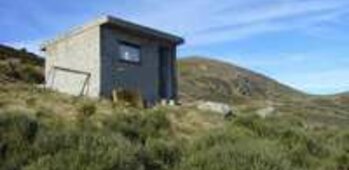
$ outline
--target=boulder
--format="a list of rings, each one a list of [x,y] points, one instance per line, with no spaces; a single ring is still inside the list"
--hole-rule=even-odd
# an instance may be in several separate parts
[[[258,116],[262,117],[260,118],[265,118],[273,114],[274,114],[275,110],[275,108],[271,106],[261,109],[257,110],[257,112],[256,112]]]
[[[234,110],[230,105],[223,103],[214,102],[210,101],[200,101],[197,103],[197,107],[199,110],[206,111],[215,112],[221,114],[226,117],[236,116],[235,115]]]

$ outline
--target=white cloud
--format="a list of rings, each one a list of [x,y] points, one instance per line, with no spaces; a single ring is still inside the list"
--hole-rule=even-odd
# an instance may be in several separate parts
[[[278,19],[294,17],[302,17],[305,15],[310,15],[316,12],[316,13],[321,12],[325,12],[329,10],[334,9],[340,8],[343,4],[343,2],[337,1],[324,1],[318,0],[320,1],[280,1],[268,4],[255,6],[256,7],[249,7],[243,10],[234,10],[227,16],[237,16],[233,18],[226,18],[227,15],[217,18],[223,22],[231,24],[232,23],[236,25],[239,24],[246,24],[260,22],[268,21]]]
[[[208,45],[213,43],[217,43],[238,40],[248,38],[255,35],[267,32],[306,28],[323,21],[329,20],[333,20],[344,14],[343,11],[348,12],[348,2],[339,0],[306,0],[302,1],[294,0],[275,0],[253,1],[249,0],[245,1],[192,0],[191,1],[183,0],[172,1],[152,0],[146,0],[134,9],[144,12],[134,13],[126,17],[139,22],[186,36],[187,41],[187,45]]]
[[[288,30],[295,29],[302,29],[306,32],[311,32],[308,28],[319,29],[311,26],[324,21],[334,20],[345,14],[349,11],[348,2],[341,0],[267,0],[260,1],[250,0],[240,1],[234,0],[230,1],[216,0],[178,0],[174,1],[154,0],[146,0],[142,1],[124,1],[115,9],[109,7],[119,4],[102,5],[100,9],[93,11],[102,11],[117,14],[128,19],[150,26],[179,34],[185,37],[187,47],[207,45],[214,43],[221,43],[249,38],[262,33]],[[16,44],[27,44],[31,49],[34,43],[28,42],[20,42]],[[35,48],[34,52],[39,52]]]

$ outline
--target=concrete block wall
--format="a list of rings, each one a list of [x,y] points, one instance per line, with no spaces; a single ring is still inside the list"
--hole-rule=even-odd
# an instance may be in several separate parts
[[[92,97],[99,97],[101,89],[100,88],[101,81],[100,72],[101,68],[100,53],[100,27],[91,27],[80,32],[75,35],[65,39],[60,40],[46,46],[46,64],[45,68],[46,78],[46,85],[50,88],[52,88],[62,92],[71,94],[76,95],[80,95],[81,90],[84,85],[86,79],[86,75],[79,74],[60,70],[55,70],[54,67],[60,67],[68,69],[77,70],[83,72],[90,73],[91,77],[87,83],[87,88],[83,91],[84,95]]]

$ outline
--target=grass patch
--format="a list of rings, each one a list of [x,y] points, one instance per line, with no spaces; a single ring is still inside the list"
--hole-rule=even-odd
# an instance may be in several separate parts
[[[76,98],[41,89],[26,85],[12,85],[0,86],[0,169],[58,169],[72,170],[79,169],[92,169],[96,170],[115,169],[126,170],[130,169],[159,170],[193,170],[197,169],[218,170],[231,169],[254,170],[259,169],[302,170],[335,169],[344,170],[349,168],[349,132],[347,128],[339,128],[323,126],[315,128],[309,125],[302,117],[295,116],[275,115],[266,118],[262,118],[252,113],[242,114],[230,120],[226,120],[212,113],[203,113],[191,107],[179,107],[171,108],[163,107],[145,110],[116,105],[104,100],[97,101],[88,99]]]

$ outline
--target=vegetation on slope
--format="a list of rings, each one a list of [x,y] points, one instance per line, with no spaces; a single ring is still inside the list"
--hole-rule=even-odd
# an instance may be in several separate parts
[[[181,94],[183,101],[206,100],[219,101],[235,105],[241,114],[228,120],[214,113],[200,111],[192,106],[162,107],[146,110],[130,108],[104,100],[96,100],[73,97],[37,87],[32,83],[41,83],[43,79],[42,72],[42,59],[36,58],[29,60],[12,49],[12,53],[0,59],[0,169],[9,170],[21,169],[30,170],[44,169],[71,170],[79,169],[108,170],[116,169],[125,170],[129,169],[160,170],[212,170],[237,169],[242,170],[263,169],[288,170],[310,169],[349,170],[349,104],[346,95],[326,97],[310,96],[291,89],[263,76],[232,65],[205,59],[191,59],[180,61],[180,82]],[[264,118],[256,116],[258,109],[267,106],[275,107],[275,113]]]
[[[181,97],[184,101],[209,100],[231,104],[242,112],[246,112],[262,110],[266,108],[272,108],[274,114],[292,115],[296,115],[301,117],[314,125],[337,125],[349,127],[349,102],[348,97],[344,95],[328,96],[321,96],[309,95],[286,86],[264,76],[234,65],[210,59],[195,57],[193,58],[186,58],[179,61],[179,84]]]
[[[30,83],[40,83],[44,81],[43,71],[44,59],[37,56],[35,54],[26,52],[26,50],[17,50],[0,44],[0,83],[16,82],[20,81]]]
[[[27,85],[15,84],[8,84],[0,87],[0,169],[64,169],[68,170],[83,169],[97,170],[101,169],[147,169],[151,170],[174,169],[202,170],[235,169],[273,169],[278,170],[297,169],[349,169],[349,129],[331,128],[310,128],[301,118],[294,116],[274,116],[263,119],[250,112],[227,121],[218,115],[202,112],[190,107],[161,107],[148,110],[140,110],[116,105],[108,101],[96,101],[88,99],[75,98]]]
[[[184,98],[197,100],[198,99],[212,100],[233,103],[243,103],[252,100],[265,100],[278,101],[291,100],[298,98],[307,97],[306,95],[299,91],[293,89],[264,76],[243,68],[230,64],[210,59],[206,59],[201,57],[193,57],[189,58],[186,58],[179,61],[180,85],[181,94]]]

